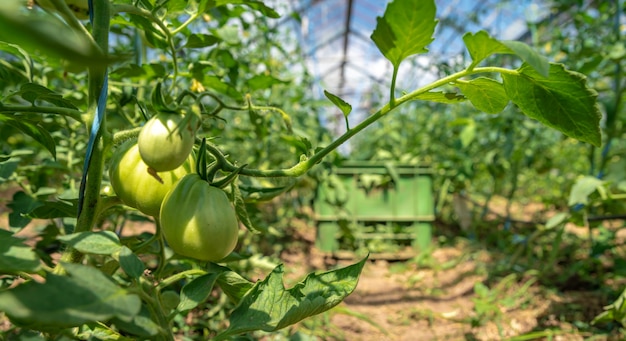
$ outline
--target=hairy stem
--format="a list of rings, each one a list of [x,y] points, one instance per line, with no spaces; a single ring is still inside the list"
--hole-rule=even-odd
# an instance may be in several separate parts
[[[198,276],[207,274],[208,273],[204,270],[198,269],[190,269],[192,270],[188,270],[177,273],[160,281],[157,287],[157,290],[161,290],[166,287],[175,283],[185,278],[198,275]]]
[[[90,165],[87,176],[87,181],[85,189],[85,196],[82,211],[77,221],[74,232],[81,232],[90,231],[94,225],[98,216],[100,201],[100,190],[104,165],[104,156],[107,140],[103,134],[99,134],[96,139]],[[94,0],[93,2],[95,17],[94,16],[93,37],[100,48],[104,51],[108,51],[108,38],[110,21],[109,4],[108,0]],[[95,119],[96,108],[101,89],[104,83],[106,69],[100,68],[91,68],[89,71],[89,108],[85,120],[88,130]],[[85,255],[74,249],[70,248],[61,256],[61,262],[80,263]],[[101,131],[105,131],[106,118],[104,119],[101,126]]]
[[[349,130],[322,149],[308,158],[303,156],[300,162],[288,169],[266,170],[244,168],[239,170],[239,174],[246,176],[261,177],[297,177],[304,174],[329,154],[351,138],[402,104],[419,99],[419,96],[431,90],[444,86],[464,77],[476,74],[487,73],[497,73],[518,74],[517,71],[499,67],[481,67],[479,68],[467,69],[450,75],[420,88],[393,100],[394,104],[389,103],[357,125]],[[215,146],[207,144],[207,148],[222,164],[222,170],[233,172],[239,169],[239,167],[229,162]]]
[[[394,65],[391,83],[390,88],[390,95],[389,104],[391,108],[395,107],[395,91],[397,79],[398,69],[399,71],[399,66]]]

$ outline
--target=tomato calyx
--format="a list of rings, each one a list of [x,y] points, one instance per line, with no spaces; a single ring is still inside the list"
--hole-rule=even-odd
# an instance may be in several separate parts
[[[163,184],[164,183],[162,178],[158,175],[157,171],[152,168],[153,167],[148,167],[147,170],[148,174],[156,179],[159,183]]]
[[[247,163],[239,167],[225,176],[216,181],[214,178],[218,171],[222,169],[221,158],[216,158],[216,161],[209,165],[207,163],[207,157],[206,138],[203,138],[200,147],[198,158],[196,165],[196,171],[202,180],[207,181],[211,185],[218,188],[223,188],[231,183],[236,179],[238,175],[247,165]]]

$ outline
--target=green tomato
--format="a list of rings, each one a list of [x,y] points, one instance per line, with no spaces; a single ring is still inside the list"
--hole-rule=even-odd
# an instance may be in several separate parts
[[[225,192],[217,187],[212,186],[197,174],[190,174],[183,177],[165,197],[161,207],[160,217],[161,229],[166,240],[173,251],[181,255],[205,261],[219,261],[233,251],[237,243],[239,227],[235,210],[231,204]]]
[[[183,115],[168,113],[158,113],[149,120],[141,129],[138,139],[139,152],[144,162],[150,167],[158,172],[169,171],[177,168],[186,160],[193,147],[197,128],[197,119],[192,115],[188,117]]]
[[[193,154],[190,153],[185,163],[173,171],[163,172],[158,173],[149,170],[149,168],[143,161],[139,153],[138,145],[133,141],[128,141],[118,147],[111,160],[109,171],[109,175],[112,189],[124,204],[137,209],[147,215],[158,217],[162,201],[166,195],[183,176],[193,172],[195,163]]]

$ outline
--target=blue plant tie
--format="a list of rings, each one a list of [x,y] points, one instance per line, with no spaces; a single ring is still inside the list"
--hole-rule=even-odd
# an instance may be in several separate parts
[[[83,172],[79,191],[78,206],[78,212],[77,217],[79,217],[81,213],[84,200],[86,181],[92,155],[97,135],[98,136],[103,119],[105,114],[108,90],[108,71],[105,70],[104,81],[98,98],[94,121],[93,121],[91,129],[83,168]],[[93,0],[88,0],[89,14],[89,19],[93,27],[93,20],[94,16],[93,9]]]

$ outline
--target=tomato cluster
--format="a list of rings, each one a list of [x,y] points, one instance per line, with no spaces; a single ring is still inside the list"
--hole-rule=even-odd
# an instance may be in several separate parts
[[[115,192],[121,201],[128,206],[135,208],[147,215],[158,217],[163,199],[166,195],[183,176],[193,172],[193,168],[195,164],[193,154],[189,154],[185,162],[177,168],[173,170],[165,172],[152,172],[140,156],[139,147],[136,142],[131,140],[126,142],[118,147],[111,160],[111,165],[109,169],[109,175],[112,187]]]
[[[138,141],[128,141],[118,147],[112,157],[109,173],[112,188],[123,203],[159,220],[164,237],[173,251],[181,255],[205,261],[219,261],[233,251],[237,243],[239,226],[236,212],[224,191],[210,184],[194,172],[195,158],[192,151],[196,129],[192,120],[176,114],[161,113],[156,115],[145,124],[139,135]]]

